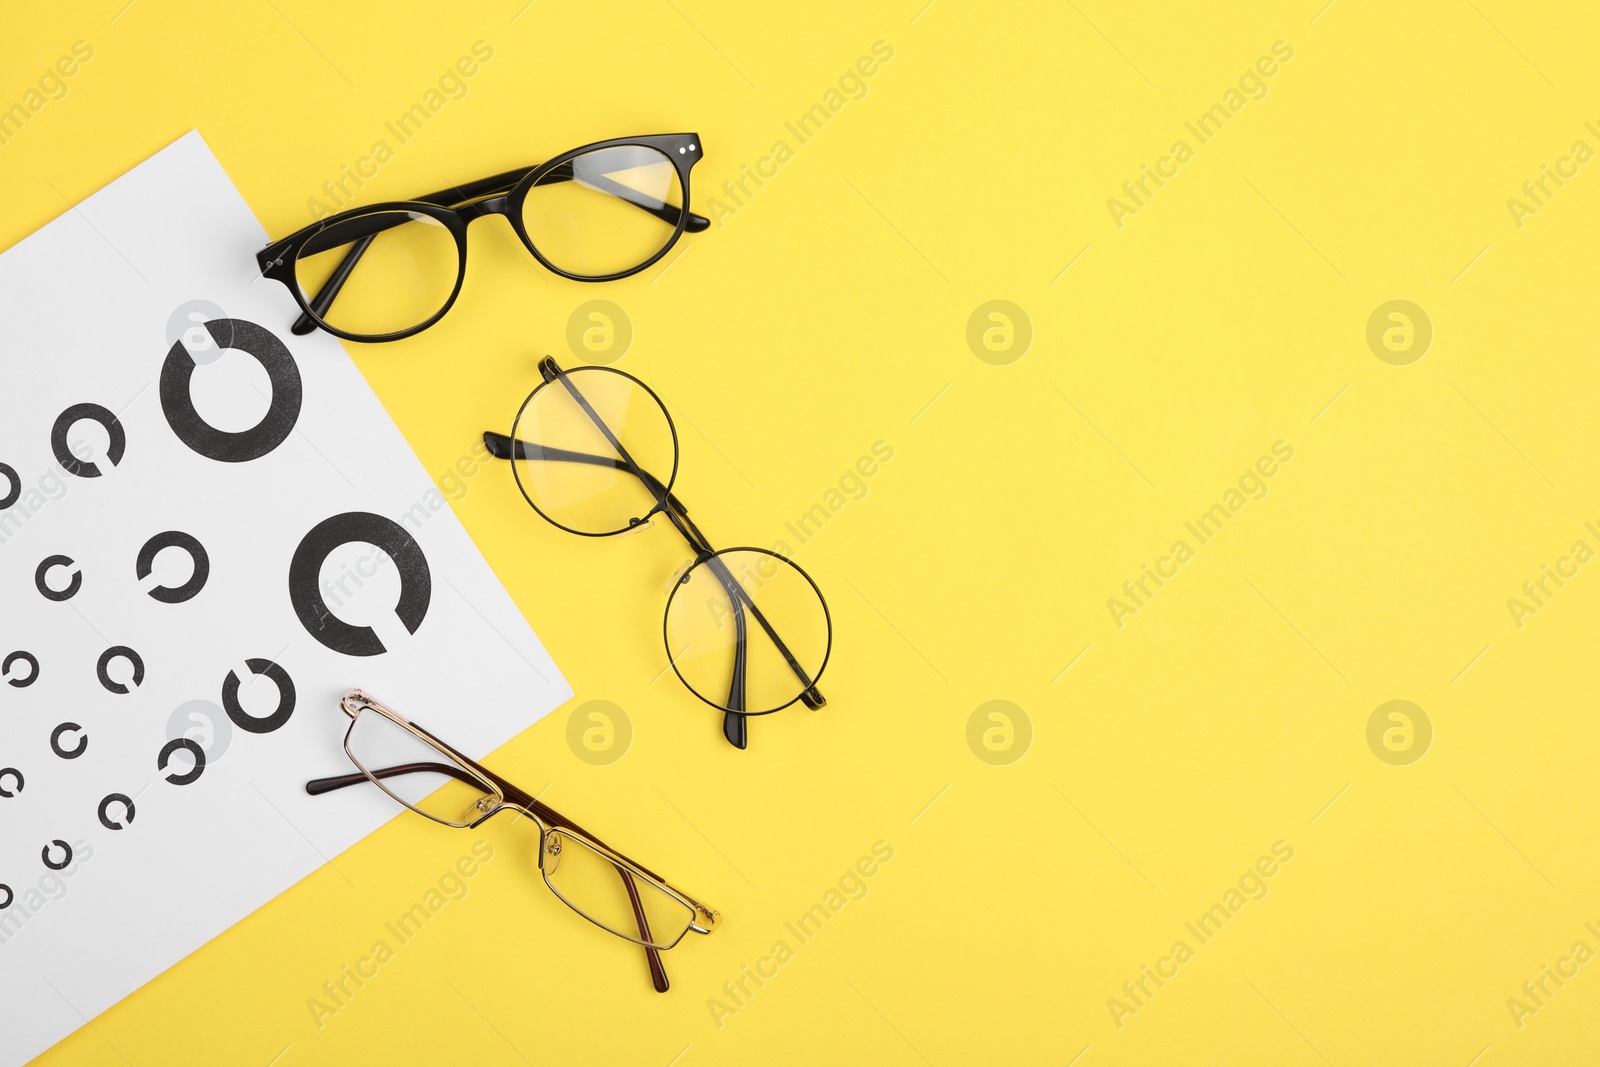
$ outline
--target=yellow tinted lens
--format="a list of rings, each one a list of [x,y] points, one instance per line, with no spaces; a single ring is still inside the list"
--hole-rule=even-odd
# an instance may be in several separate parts
[[[607,276],[637,267],[658,253],[675,234],[683,206],[681,183],[672,160],[654,148],[626,145],[590,151],[554,168],[529,190],[522,208],[522,221],[530,240],[548,262],[562,270],[583,277]]]
[[[545,836],[542,864],[545,880],[563,901],[588,918],[617,935],[660,948],[670,948],[684,935],[693,919],[693,910],[642,876],[625,870],[575,835],[552,829]]]
[[[311,238],[296,256],[295,275],[307,303],[313,305],[331,276],[354,255],[354,266],[331,305],[319,316],[328,326],[353,335],[377,336],[404,331],[428,321],[445,306],[456,286],[460,270],[460,256],[455,237],[443,223],[425,214],[393,211],[373,213],[340,223]]]
[[[826,662],[831,632],[822,599],[807,577],[797,568],[772,553],[750,549],[729,549],[693,567],[674,590],[666,621],[668,651],[681,678],[701,697],[718,706],[753,713],[771,712],[794,701],[809,684],[815,682]],[[734,685],[742,648],[743,664],[742,689]]]
[[[664,487],[673,477],[677,450],[670,423],[660,403],[633,378],[604,368],[579,368],[540,388],[525,404],[513,427],[515,478],[529,502],[552,522],[579,533],[602,534],[628,530],[631,520],[645,517],[657,502],[651,487],[638,478],[623,458],[623,452]]]

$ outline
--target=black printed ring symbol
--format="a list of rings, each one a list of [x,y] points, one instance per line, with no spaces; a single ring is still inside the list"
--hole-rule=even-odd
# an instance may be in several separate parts
[[[110,830],[116,831],[124,829],[134,821],[135,811],[133,800],[125,794],[119,793],[112,793],[102,799],[98,808],[98,815],[100,823]],[[119,803],[123,805],[125,813],[120,821],[110,817],[109,808],[114,803]]]
[[[10,907],[14,899],[14,895],[10,887],[0,882],[0,891],[4,891],[5,897],[4,902],[0,904],[0,911]]]
[[[190,784],[199,779],[206,766],[205,750],[194,739],[187,737],[180,737],[167,742],[160,751],[158,758],[158,770],[165,772],[169,762],[174,754],[181,750],[189,752],[193,760],[193,766],[189,771],[167,775],[166,780],[172,784],[182,786]]]
[[[65,840],[55,839],[41,850],[41,859],[45,866],[53,871],[60,871],[71,863],[73,855],[73,849]],[[58,861],[53,861],[50,856],[52,846],[61,849],[64,857]]]
[[[395,611],[408,632],[415,634],[423,622],[431,600],[431,574],[422,548],[400,524],[373,513],[353,512],[333,516],[314,527],[297,546],[289,570],[289,593],[295,613],[308,632],[326,647],[349,656],[375,656],[388,651],[372,628],[353,625],[336,618],[324,600],[318,583],[322,564],[334,550],[348,543],[363,542],[377,546],[393,560],[403,585]]]
[[[183,585],[175,587],[155,586],[147,593],[150,597],[163,603],[174,604],[186,601],[197,595],[207,582],[210,570],[208,554],[199,541],[190,534],[174,530],[160,533],[149,539],[139,551],[136,561],[137,578],[142,580],[150,576],[156,555],[163,549],[171,547],[179,548],[190,556],[192,563],[192,575]]]
[[[23,790],[25,782],[24,778],[19,769],[9,767],[0,769],[0,797],[11,798],[20,794]],[[8,778],[14,779],[14,786],[7,787],[3,781]]]
[[[0,475],[9,483],[9,487],[4,496],[0,498],[0,511],[9,509],[20,499],[22,486],[20,477],[14,468],[7,464],[0,462]]]
[[[36,589],[49,601],[62,602],[72,598],[80,590],[82,583],[82,573],[74,570],[67,585],[59,590],[51,588],[47,583],[47,575],[55,567],[76,567],[75,561],[70,557],[58,554],[47,557],[36,567],[35,578]]]
[[[125,451],[126,439],[123,427],[116,415],[101,405],[90,403],[81,403],[68,408],[59,415],[52,428],[51,445],[55,458],[64,470],[78,477],[97,478],[103,473],[95,463],[77,458],[68,446],[67,437],[71,428],[80,421],[91,420],[100,423],[106,430],[109,439],[106,458],[113,468],[119,464]]]
[[[73,722],[63,722],[54,728],[51,734],[50,743],[53,752],[62,759],[76,759],[86,751],[88,743],[87,735],[83,733],[83,727]],[[62,747],[61,736],[68,733],[79,733],[76,747],[69,749]]]
[[[196,365],[180,339],[167,352],[158,387],[165,417],[176,436],[193,451],[212,460],[233,463],[251,461],[270,453],[286,439],[297,422],[302,402],[302,380],[292,354],[275,335],[254,323],[236,319],[214,319],[204,325],[219,347],[239,350],[254,358],[267,373],[271,387],[271,398],[268,411],[257,425],[240,433],[220,430],[207,423],[195,408],[191,392],[191,381]]]
[[[262,734],[270,733],[280,728],[289,720],[296,704],[296,691],[290,676],[281,666],[269,660],[254,658],[245,660],[250,672],[270,678],[279,690],[279,705],[271,715],[259,718],[252,716],[245,712],[238,699],[241,681],[236,672],[230,671],[223,683],[222,702],[230,720],[241,729],[251,733]]]
[[[33,684],[38,678],[40,669],[38,659],[29,652],[20,650],[13,652],[6,656],[0,664],[0,677],[5,677],[10,686],[18,688],[24,688]],[[24,662],[30,665],[31,671],[26,677],[9,678],[12,666],[18,662]]]
[[[130,690],[128,686],[112,681],[108,673],[109,663],[114,659],[121,658],[127,660],[133,667],[132,685],[136,688],[141,684],[145,675],[145,668],[142,659],[136,651],[126,646],[114,646],[104,651],[99,658],[97,665],[97,675],[100,683],[108,692],[126,695]]]

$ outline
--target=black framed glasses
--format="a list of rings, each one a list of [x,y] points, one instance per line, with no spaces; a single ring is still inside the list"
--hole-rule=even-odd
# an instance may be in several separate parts
[[[494,458],[510,460],[516,482],[531,508],[557,527],[584,536],[609,536],[642,529],[660,514],[683,536],[694,556],[672,580],[662,629],[670,662],[680,679],[701,700],[724,711],[723,736],[741,750],[748,745],[747,718],[776,712],[798,701],[815,710],[827,703],[817,687],[831,650],[831,619],[821,591],[801,567],[776,552],[754,547],[715,549],[671,490],[677,476],[678,442],[674,423],[658,396],[637,378],[609,367],[591,366],[565,371],[547,356],[539,365],[543,381],[521,403],[510,436],[486,431],[484,441]]]
[[[539,830],[539,870],[549,888],[578,914],[606,931],[644,947],[655,990],[665,993],[670,985],[659,953],[672,948],[689,932],[707,935],[720,923],[720,914],[604,843],[522,789],[479,764],[359,689],[350,689],[341,699],[340,708],[351,720],[344,741],[345,751],[360,773],[312,780],[304,788],[313,796],[369,781],[408,809],[452,828],[474,828],[501,811],[515,811],[531,818]]]
[[[382,203],[341,212],[270,244],[256,256],[262,275],[285,284],[303,311],[291,331],[303,335],[319,327],[347,341],[390,342],[418,333],[441,319],[459,296],[467,263],[467,225],[480,218],[502,214],[533,257],[551,272],[578,281],[608,281],[630,276],[658,261],[684,233],[707,230],[710,220],[688,211],[690,171],[704,153],[697,134],[685,133],[619,138],[576,147],[545,162],[406,201]]]

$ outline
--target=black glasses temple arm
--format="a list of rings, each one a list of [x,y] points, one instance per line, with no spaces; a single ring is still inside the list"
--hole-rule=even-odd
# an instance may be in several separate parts
[[[326,313],[354,270],[360,259],[375,238],[375,236],[365,236],[353,244],[311,302],[309,312],[305,312],[291,325],[291,333],[301,337],[317,329],[313,314],[319,318]]]
[[[397,217],[401,211],[375,214],[357,214],[351,218],[332,220],[297,245],[296,256],[302,258],[318,254],[403,225],[409,219]],[[450,208],[458,207],[487,196],[506,193],[536,168],[526,168],[416,198],[414,202]],[[605,191],[654,214],[675,227],[681,210],[600,175],[595,175],[588,183],[603,187]],[[536,185],[552,184],[575,179],[570,164],[563,164],[540,177]],[[292,237],[269,247],[257,256],[263,265],[272,264],[293,242]],[[688,211],[685,229],[689,232],[702,232],[709,227],[710,219]]]
[[[348,252],[338,268],[313,298],[310,312],[303,313],[290,328],[295,335],[306,335],[317,327],[312,315],[320,317],[326,313],[376,234],[404,222],[390,215],[364,217],[371,220],[363,229],[367,236]],[[707,217],[665,204],[602,176],[596,175],[585,179],[585,183],[628,202],[675,227],[685,215],[684,230],[690,233],[702,233],[711,226]],[[535,168],[525,168],[417,198],[418,202],[448,207],[461,205],[482,197],[506,192]],[[301,258],[348,242],[333,239],[329,229],[320,232],[301,246],[296,255]],[[543,185],[576,179],[569,164],[563,164],[542,177],[534,184]],[[349,221],[361,224],[363,218]]]
[[[667,204],[659,198],[635,189],[599,173],[578,175],[569,164],[562,164],[539,178],[534,187],[566,181],[574,181],[620,199],[645,211],[671,226],[677,226],[684,209]],[[698,233],[709,228],[710,220],[692,212],[687,212],[685,232]]]
[[[531,167],[515,170],[417,198],[421,202],[448,207],[454,207],[484,197],[507,193],[539,167]],[[701,233],[710,227],[710,220],[704,216],[667,205],[602,176],[595,176],[584,181],[654,214],[669,225],[676,226],[681,215],[686,215],[685,232]],[[576,179],[570,162],[552,168],[534,183],[537,187]]]

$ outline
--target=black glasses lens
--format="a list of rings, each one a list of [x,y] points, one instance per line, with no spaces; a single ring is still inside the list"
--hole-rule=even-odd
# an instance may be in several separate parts
[[[677,231],[683,208],[683,189],[674,163],[662,151],[642,145],[624,145],[592,150],[550,170],[530,188],[522,205],[521,220],[531,242],[552,265],[575,276],[601,278],[629,271],[650,260],[670,242]]]
[[[329,226],[308,240],[297,253],[294,272],[302,295],[324,324],[350,335],[376,337],[406,331],[432,320],[449,301],[461,276],[459,247],[452,231],[442,222],[424,213],[392,210],[364,214]]]

